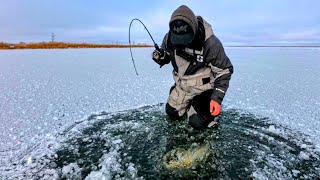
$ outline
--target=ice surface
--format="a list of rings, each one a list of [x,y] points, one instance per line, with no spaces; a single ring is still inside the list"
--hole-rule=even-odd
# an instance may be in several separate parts
[[[81,172],[79,166],[75,163],[70,163],[70,164],[62,168],[62,177],[68,179],[80,179],[81,177]]]
[[[311,136],[314,142],[320,144],[319,134],[320,136],[320,107],[319,103],[320,97],[320,70],[320,54],[317,49],[299,48],[264,48],[260,49],[250,48],[232,48],[226,50],[234,65],[234,72],[228,92],[223,104],[228,108],[244,109],[257,115],[268,117],[275,122],[289,127]]]
[[[15,51],[0,51],[0,119],[1,123],[0,130],[0,164],[6,163],[9,160],[15,158],[17,154],[29,148],[34,144],[42,141],[45,136],[53,136],[75,122],[98,111],[106,111],[110,112],[125,109],[130,109],[148,104],[153,104],[165,101],[168,90],[172,82],[169,66],[160,70],[149,58],[151,49],[134,49],[134,54],[140,75],[136,76],[128,53],[129,49],[81,49],[77,50],[37,50]]]
[[[0,51],[0,164],[5,166],[26,157],[26,163],[32,165],[34,158],[47,154],[50,158],[54,156],[54,151],[50,151],[50,147],[59,146],[59,140],[54,138],[68,127],[97,112],[103,111],[110,112],[135,108],[150,104],[162,103],[166,101],[169,89],[173,82],[171,74],[172,68],[170,64],[160,69],[149,57],[153,49],[132,49],[139,75],[135,75],[130,56],[129,49],[76,49],[74,50],[30,50]],[[263,117],[267,117],[273,122],[303,133],[310,136],[310,141],[320,147],[320,85],[320,50],[315,48],[225,48],[234,66],[234,74],[230,83],[230,87],[223,103],[224,109],[240,109]],[[281,134],[280,130],[270,125],[266,130],[272,133]],[[48,169],[44,174],[54,178],[57,172]],[[105,155],[104,158],[117,158],[117,153],[116,149],[113,154]],[[299,156],[302,160],[310,156],[302,151]],[[46,148],[32,151],[44,143]],[[264,173],[256,171],[257,177]],[[302,149],[308,148],[308,146],[301,144]],[[131,172],[135,172],[132,165],[127,169],[133,169]],[[95,171],[96,175],[103,172]],[[273,162],[272,158],[267,162]]]
[[[111,180],[113,176],[112,175],[117,173],[117,172],[121,171],[120,165],[119,160],[120,162],[120,155],[118,151],[121,147],[121,140],[114,140],[113,143],[116,146],[107,154],[105,154],[101,161],[102,161],[100,165],[98,165],[102,168],[98,171],[93,171],[84,179],[87,180],[104,179],[108,180],[110,179]]]

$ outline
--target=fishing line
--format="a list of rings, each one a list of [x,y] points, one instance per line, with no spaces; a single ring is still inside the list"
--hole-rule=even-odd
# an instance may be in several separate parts
[[[129,29],[129,44],[131,56],[134,67],[136,74],[137,76],[138,74],[135,64],[133,56],[131,46],[132,48],[131,43],[131,38],[130,34],[131,34],[130,32],[132,23],[134,23],[132,22],[136,20],[138,21],[143,25],[145,29],[148,33],[154,44],[154,47],[158,50],[159,48],[157,44],[155,42],[152,36],[147,28],[142,21],[136,18],[135,18],[130,22]]]

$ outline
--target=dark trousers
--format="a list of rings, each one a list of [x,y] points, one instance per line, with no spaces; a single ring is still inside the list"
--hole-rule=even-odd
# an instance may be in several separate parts
[[[206,127],[210,123],[213,118],[210,113],[210,103],[211,97],[213,90],[208,90],[194,97],[190,102],[188,108],[193,107],[196,113],[190,116],[189,119],[189,123],[193,128],[198,129],[202,129]],[[169,116],[170,118],[175,119],[180,119],[179,114],[178,116],[178,111],[172,107],[167,103],[166,106],[166,112]],[[170,92],[175,87],[173,86],[170,90]]]

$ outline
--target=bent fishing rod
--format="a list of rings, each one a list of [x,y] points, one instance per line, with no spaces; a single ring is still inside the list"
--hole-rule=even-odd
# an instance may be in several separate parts
[[[133,22],[133,21],[137,20],[138,21],[143,25],[145,29],[148,33],[154,44],[155,49],[159,51],[159,47],[155,42],[152,36],[147,28],[142,21],[137,18],[135,18],[130,22],[129,29],[129,42],[130,52],[133,64],[136,74],[137,76],[138,74],[135,64],[132,52],[131,39],[131,26]]]

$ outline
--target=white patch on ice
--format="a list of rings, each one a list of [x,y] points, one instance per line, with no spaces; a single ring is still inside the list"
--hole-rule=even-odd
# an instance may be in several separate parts
[[[292,170],[293,176],[295,177],[301,172],[299,170]]]
[[[292,176],[290,171],[286,168],[285,163],[282,159],[277,158],[277,156],[264,151],[257,151],[256,152],[258,156],[255,160],[251,159],[250,162],[253,167],[254,171],[253,171],[251,176],[255,179],[282,179],[291,179]],[[261,164],[263,164],[263,167],[261,167]]]
[[[91,139],[88,137],[84,138],[82,140],[83,142],[87,142]]]
[[[27,160],[27,165],[30,165],[32,162],[32,157],[30,156]]]
[[[99,120],[106,119],[107,119],[107,116],[103,115],[102,116],[98,116],[95,118]]]
[[[258,171],[256,171],[252,173],[252,177],[259,180],[269,180],[269,178],[264,175],[262,175],[264,174]]]
[[[68,165],[63,167],[62,170],[62,177],[68,179],[81,179],[81,168],[79,168],[79,167],[76,163],[72,163]]]
[[[121,149],[121,140],[119,139],[117,140],[113,140],[114,145],[110,152],[104,155],[103,156],[100,161],[99,167],[101,167],[101,169],[97,171],[93,171],[84,179],[87,180],[94,180],[99,179],[108,180],[113,178],[113,174],[114,176],[116,173],[121,171],[121,168],[120,161],[121,163],[120,154],[118,151]]]
[[[301,144],[301,146],[299,146],[303,149],[306,149],[307,147],[307,145],[305,144]]]
[[[118,140],[114,140],[113,143],[114,144],[119,144],[123,141],[120,139],[116,139]]]
[[[300,152],[298,157],[300,158],[298,159],[305,160],[309,160],[309,158],[310,158],[308,154],[302,151]]]
[[[142,179],[144,178],[139,178],[137,174],[138,172],[139,171],[135,168],[133,163],[129,163],[127,170],[128,177],[126,178],[131,179]]]
[[[54,180],[58,179],[59,176],[57,170],[53,169],[46,169],[43,173],[43,177],[40,179],[47,180]]]
[[[268,129],[268,131],[273,133],[277,133],[277,131],[274,125],[270,125]]]

